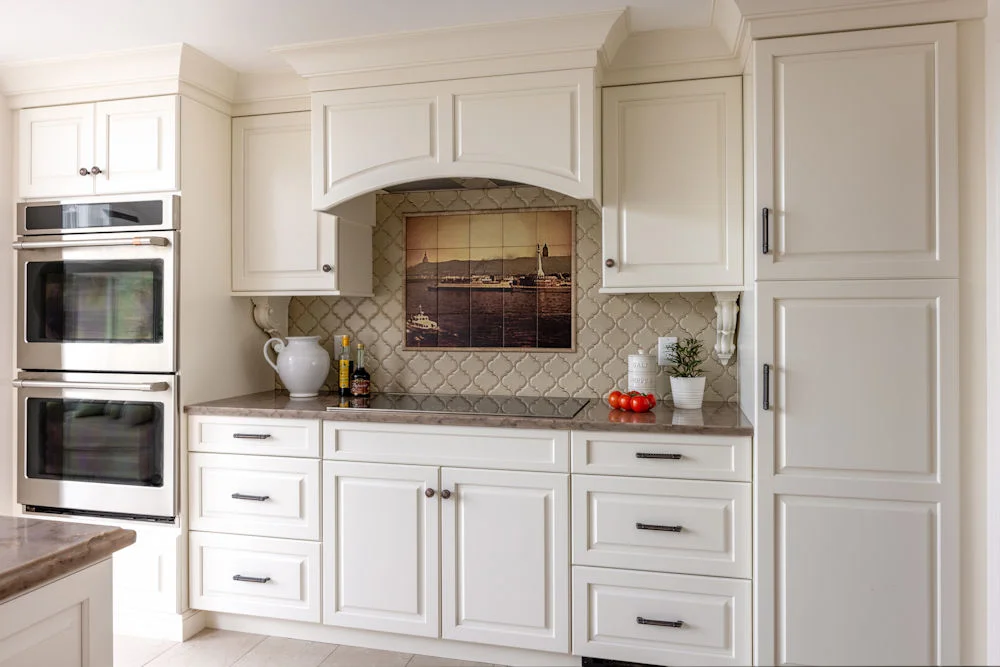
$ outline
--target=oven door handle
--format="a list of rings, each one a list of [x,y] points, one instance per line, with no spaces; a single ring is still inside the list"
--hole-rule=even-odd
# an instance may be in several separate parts
[[[137,237],[130,238],[110,239],[89,239],[54,241],[22,241],[14,242],[11,246],[16,250],[28,250],[62,248],[118,246],[170,246],[170,240],[163,237],[155,236]]]
[[[112,390],[119,390],[149,392],[156,392],[168,390],[170,386],[168,382],[134,383],[90,382],[43,380],[20,380],[14,379],[11,384],[16,388],[56,388],[79,389]]]

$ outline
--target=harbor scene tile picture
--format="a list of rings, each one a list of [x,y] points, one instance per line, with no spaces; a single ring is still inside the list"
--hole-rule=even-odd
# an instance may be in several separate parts
[[[574,351],[574,260],[575,212],[572,208],[505,211],[409,214],[405,216],[405,349],[507,349],[557,351]]]

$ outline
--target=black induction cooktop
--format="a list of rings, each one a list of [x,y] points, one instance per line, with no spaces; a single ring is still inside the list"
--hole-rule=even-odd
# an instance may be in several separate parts
[[[353,397],[340,399],[339,404],[328,406],[326,410],[331,412],[343,409],[361,409],[434,413],[556,418],[561,419],[571,419],[588,404],[588,399],[560,397],[489,396],[434,394],[378,393],[368,398]]]

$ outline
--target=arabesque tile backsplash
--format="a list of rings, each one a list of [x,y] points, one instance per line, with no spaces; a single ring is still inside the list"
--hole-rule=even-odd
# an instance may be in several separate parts
[[[376,391],[575,396],[603,395],[615,388],[626,388],[627,356],[641,348],[652,351],[659,336],[698,337],[710,351],[715,343],[715,301],[710,293],[629,294],[623,295],[601,294],[601,215],[593,204],[533,186],[476,190],[448,190],[378,195],[373,243],[374,297],[364,298],[298,296],[289,303],[289,336],[317,335],[334,360],[339,352],[339,335],[346,334],[366,345],[366,364]],[[572,205],[577,208],[576,253],[576,352],[438,351],[404,350],[403,263],[404,254],[403,217],[404,213],[499,209]],[[724,368],[711,353],[706,364],[706,401],[735,401],[737,397],[736,358]],[[336,377],[332,372],[325,388],[336,387]]]

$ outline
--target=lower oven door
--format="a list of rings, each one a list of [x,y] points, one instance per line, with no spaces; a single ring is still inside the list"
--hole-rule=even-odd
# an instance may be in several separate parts
[[[75,371],[173,373],[178,369],[175,351],[177,232],[136,234],[106,233],[24,237],[15,242],[18,269],[17,366],[22,369],[44,371]]]
[[[177,514],[176,375],[22,372],[13,383],[17,389],[18,451],[17,499],[20,504],[66,511],[91,512],[161,518],[173,517]]]

